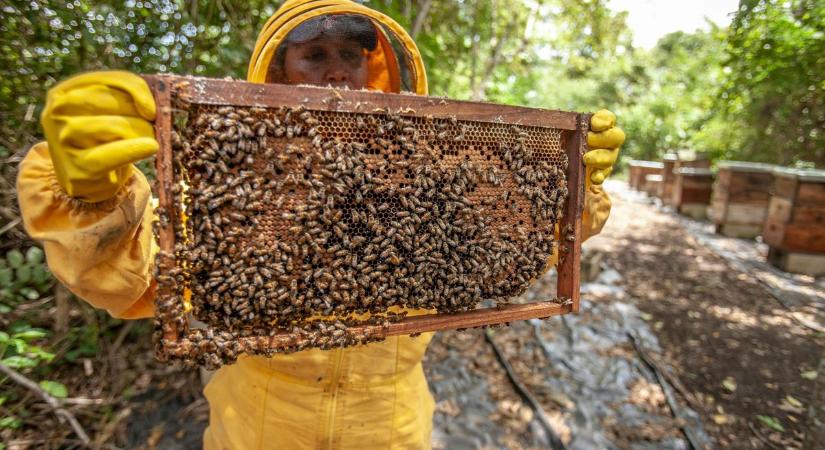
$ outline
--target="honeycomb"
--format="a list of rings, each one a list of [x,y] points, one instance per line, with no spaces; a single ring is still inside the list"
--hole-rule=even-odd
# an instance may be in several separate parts
[[[556,244],[553,232],[562,215],[567,195],[567,156],[563,149],[566,134],[555,128],[480,122],[416,115],[414,111],[385,109],[359,113],[285,108],[268,108],[193,104],[177,113],[173,131],[174,211],[164,213],[160,221],[171,221],[175,231],[174,269],[157,263],[159,291],[168,293],[157,301],[160,320],[178,317],[182,307],[209,328],[193,334],[200,362],[213,366],[232,361],[238,352],[246,351],[235,337],[291,333],[309,336],[304,346],[327,348],[365,342],[345,332],[352,325],[395,320],[410,308],[449,313],[472,310],[484,299],[502,306],[525,291],[532,280],[546,271]]]

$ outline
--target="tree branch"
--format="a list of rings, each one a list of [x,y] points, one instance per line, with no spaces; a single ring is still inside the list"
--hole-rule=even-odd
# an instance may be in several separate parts
[[[50,406],[61,422],[68,421],[74,431],[84,444],[89,444],[90,440],[88,436],[73,414],[65,409],[61,405],[61,401],[46,392],[36,383],[15,370],[3,364],[0,364],[0,371],[7,375],[11,379],[26,388],[37,394]]]
[[[432,4],[432,0],[424,0],[419,9],[413,22],[411,30],[411,36],[414,40],[422,29],[429,12],[430,8]]]

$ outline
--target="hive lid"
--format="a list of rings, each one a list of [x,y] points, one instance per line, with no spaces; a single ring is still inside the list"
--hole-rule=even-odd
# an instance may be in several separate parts
[[[786,177],[799,179],[801,181],[819,183],[825,183],[825,170],[817,169],[798,169],[783,167],[778,167],[773,170],[773,174],[776,176]]]
[[[733,171],[750,172],[771,172],[778,166],[771,164],[742,161],[719,161],[717,165],[719,169],[725,169]]]
[[[682,161],[701,161],[708,160],[709,156],[703,152],[699,152],[692,150],[680,150],[676,152],[679,160]]]
[[[686,167],[682,167],[675,170],[674,173],[685,175],[694,176],[713,176],[713,173],[711,169],[703,168]]]
[[[628,163],[630,167],[631,166],[640,167],[652,168],[656,168],[660,169],[663,168],[663,163],[661,162],[641,160],[632,160]]]
[[[663,155],[663,161],[676,161],[679,159],[677,154],[673,152],[668,152]]]

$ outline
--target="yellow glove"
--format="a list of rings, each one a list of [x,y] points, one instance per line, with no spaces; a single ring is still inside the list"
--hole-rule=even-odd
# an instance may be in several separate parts
[[[591,117],[591,130],[588,134],[587,142],[590,149],[584,156],[584,163],[587,168],[587,176],[592,184],[599,185],[604,181],[611,172],[618,156],[619,148],[625,140],[625,134],[621,129],[615,126],[616,120],[616,115],[607,110],[600,110]]]
[[[58,181],[69,196],[90,202],[98,202],[113,197],[135,170],[131,164],[156,153],[158,146],[150,120],[154,120],[156,108],[153,96],[145,81],[135,74],[120,71],[86,73],[67,79],[49,90],[41,120]]]

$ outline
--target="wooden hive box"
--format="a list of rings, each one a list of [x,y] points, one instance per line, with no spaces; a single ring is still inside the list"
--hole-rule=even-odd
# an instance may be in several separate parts
[[[716,231],[727,236],[743,238],[752,238],[761,234],[768,209],[771,189],[773,185],[773,170],[776,166],[767,164],[733,161],[722,161],[717,164],[718,171],[711,199],[711,203],[708,214],[710,218],[716,225]]]
[[[695,218],[700,219],[706,217],[707,213],[707,206],[709,205],[712,191],[713,181],[713,172],[707,168],[682,167],[674,170],[675,179],[672,196],[672,206],[680,213]]]
[[[661,195],[662,181],[662,174],[649,174],[646,175],[643,183],[641,189],[642,190],[652,197],[657,197]]]
[[[774,178],[773,187],[763,231],[763,239],[769,246],[768,262],[788,272],[825,275],[825,170],[803,170],[783,168],[778,168],[773,171]]]
[[[661,181],[661,186],[659,193],[661,199],[664,205],[672,205],[673,189],[675,181],[674,169],[679,156],[674,152],[668,152],[663,157],[663,165],[661,173],[662,178]]]
[[[645,178],[648,174],[660,174],[663,167],[661,162],[637,160],[631,160],[628,165],[629,167],[629,186],[634,189],[639,190],[644,190]]]
[[[584,188],[583,163],[590,115],[421,96],[170,76],[147,76],[159,109],[155,129],[161,146],[156,161],[159,203],[156,319],[159,357],[215,366],[233,361],[240,353],[261,354],[356,345],[396,335],[493,325],[578,311],[581,210]],[[521,305],[510,303],[549,268],[550,256],[559,251],[556,297]],[[194,321],[203,322],[207,328],[195,328]]]
[[[674,165],[674,170],[685,167],[698,168],[710,168],[711,164],[709,157],[706,153],[689,150],[681,150],[676,152],[677,156],[677,159]]]

